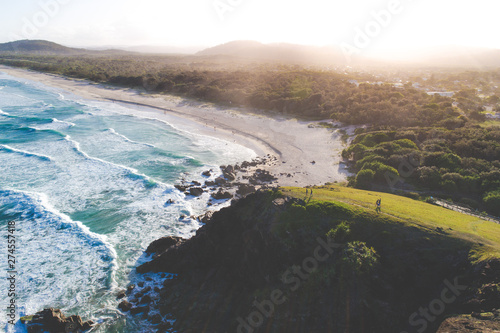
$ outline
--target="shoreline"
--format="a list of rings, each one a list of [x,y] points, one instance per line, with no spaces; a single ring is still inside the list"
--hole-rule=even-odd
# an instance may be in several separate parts
[[[78,97],[90,100],[115,103],[136,111],[135,115],[140,115],[142,107],[155,112],[154,117],[159,120],[166,121],[177,127],[195,134],[204,135],[241,145],[254,151],[258,157],[262,157],[268,154],[277,157],[279,163],[262,167],[278,178],[277,184],[281,186],[297,186],[320,185],[330,182],[344,182],[349,174],[342,163],[340,153],[345,147],[341,140],[341,134],[334,130],[318,127],[319,121],[302,121],[284,116],[274,116],[262,113],[246,108],[223,108],[210,104],[170,95],[148,94],[139,90],[115,87],[96,83],[82,79],[74,79],[62,76],[0,65],[0,71],[17,78],[30,80],[71,93]],[[350,134],[354,132],[355,126],[343,127]]]

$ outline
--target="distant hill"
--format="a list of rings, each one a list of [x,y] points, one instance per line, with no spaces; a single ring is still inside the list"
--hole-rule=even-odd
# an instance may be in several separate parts
[[[303,64],[343,64],[347,61],[338,48],[332,47],[326,47],[308,46],[284,43],[266,44],[254,41],[235,41],[209,48],[196,53],[196,55],[203,56],[212,56],[227,55],[240,58],[250,58],[263,61],[279,61]]]
[[[464,67],[500,67],[500,49],[494,49],[478,48],[455,46],[445,46],[430,51],[422,57],[423,62],[434,64],[437,66]]]
[[[66,47],[49,41],[41,40],[21,40],[19,41],[11,42],[0,44],[0,52],[30,53],[60,54],[68,54],[81,53],[87,50]]]
[[[387,53],[382,57],[371,57],[361,54],[352,56],[349,63],[347,58],[343,54],[339,47],[334,46],[326,47],[309,46],[281,43],[277,44],[265,44],[254,41],[234,41],[200,51],[195,55],[212,56],[230,56],[240,58],[249,58],[262,61],[279,61],[303,64],[338,65],[358,65],[381,66],[407,65],[457,67],[500,67],[500,50],[494,49],[477,48],[458,46],[445,46],[411,50],[411,51]]]
[[[198,47],[194,46],[190,47],[165,46],[146,45],[137,45],[139,46],[119,47],[119,49],[127,51],[143,53],[162,54],[194,54],[202,49],[202,47]]]

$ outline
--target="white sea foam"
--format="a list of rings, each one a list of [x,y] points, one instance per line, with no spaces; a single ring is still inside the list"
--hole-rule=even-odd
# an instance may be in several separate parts
[[[57,118],[52,118],[50,123],[42,124],[38,125],[35,129],[42,130],[47,130],[45,129],[52,130],[62,130],[70,128],[76,126],[74,123],[65,121],[58,120]]]
[[[66,126],[70,127],[77,126],[74,123],[65,121],[58,120],[57,118],[52,118],[52,122],[54,123],[58,123],[68,125]]]
[[[21,314],[31,314],[49,306],[57,306],[69,309],[80,306],[94,297],[98,290],[103,289],[113,290],[116,286],[114,275],[117,268],[117,253],[106,237],[92,232],[80,222],[73,220],[53,207],[48,197],[42,193],[14,190],[0,190],[0,207],[10,207],[5,211],[16,223],[16,232],[18,285],[19,291],[17,300]]]
[[[113,134],[123,139],[124,141],[135,144],[142,145],[153,148],[156,148],[153,144],[138,142],[130,139],[124,135],[120,134],[121,133],[116,132],[116,130],[112,128],[109,128],[108,131]]]
[[[79,142],[73,139],[68,135],[63,139],[69,142],[73,146],[73,150],[78,154],[85,158],[85,159],[105,165],[109,166],[115,169],[118,169],[126,173],[126,175],[130,176],[133,178],[142,179],[150,184],[161,183],[140,172],[136,169],[126,166],[118,164],[101,159],[97,157],[92,157],[82,150]],[[165,183],[161,185],[166,185]]]
[[[42,160],[47,161],[52,161],[53,159],[49,156],[41,154],[34,153],[14,148],[10,146],[2,144],[0,144],[0,150],[2,150],[11,153],[15,153],[20,154],[27,157],[35,157]]]

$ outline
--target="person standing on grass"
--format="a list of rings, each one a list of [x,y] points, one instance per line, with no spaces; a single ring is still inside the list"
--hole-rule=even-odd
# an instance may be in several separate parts
[[[376,211],[379,212],[381,211],[381,198],[379,198],[376,202]]]

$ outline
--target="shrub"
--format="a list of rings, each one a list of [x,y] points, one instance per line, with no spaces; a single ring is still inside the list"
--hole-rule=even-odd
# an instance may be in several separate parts
[[[334,228],[333,228],[325,235],[331,240],[332,240],[337,243],[341,243],[345,242],[347,238],[350,234],[351,233],[350,228],[347,222],[341,222],[339,225]]]
[[[356,177],[356,186],[358,187],[367,189],[371,187],[375,174],[374,170],[369,169],[366,169],[359,171]]]
[[[358,241],[354,241],[347,244],[343,251],[342,258],[342,265],[344,269],[356,276],[367,274],[371,272],[375,267],[378,263],[379,256],[373,248],[366,245],[366,243]]]
[[[398,145],[403,148],[408,148],[416,150],[418,150],[418,148],[416,144],[412,141],[408,139],[398,139],[400,140],[393,141],[393,143]]]
[[[495,215],[500,215],[500,191],[493,191],[495,192],[490,192],[485,195],[483,199],[486,209],[490,212]]]
[[[394,168],[390,166],[384,164],[380,162],[369,162],[371,163],[367,163],[363,166],[363,170],[368,169],[373,170],[375,173],[374,177],[374,181],[381,183],[391,180],[399,178],[399,174],[397,170]]]

